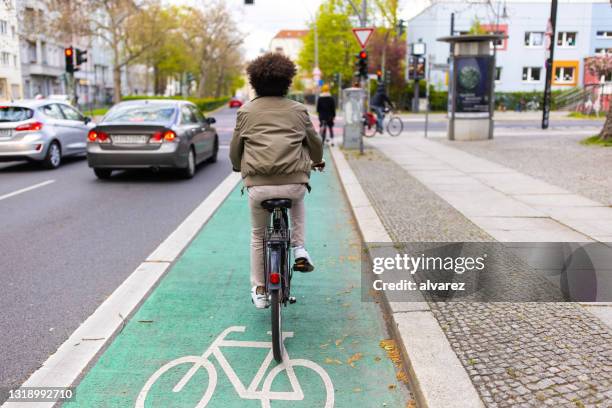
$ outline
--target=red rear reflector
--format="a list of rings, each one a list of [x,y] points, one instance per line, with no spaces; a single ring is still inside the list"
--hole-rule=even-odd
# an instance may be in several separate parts
[[[275,284],[281,283],[280,282],[280,274],[276,273],[271,273],[270,276],[270,283]]]
[[[38,122],[31,122],[16,127],[14,131],[37,131],[42,129],[43,125],[42,123]]]

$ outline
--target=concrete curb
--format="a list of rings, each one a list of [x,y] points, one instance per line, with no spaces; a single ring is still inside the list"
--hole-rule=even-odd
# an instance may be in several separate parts
[[[455,353],[426,302],[401,303],[389,302],[386,296],[382,296],[383,302],[391,317],[393,333],[401,348],[404,362],[409,373],[411,388],[419,407],[434,408],[483,408],[484,405],[464,368]],[[334,146],[330,151],[342,185],[356,220],[364,242],[393,242],[341,151]]]

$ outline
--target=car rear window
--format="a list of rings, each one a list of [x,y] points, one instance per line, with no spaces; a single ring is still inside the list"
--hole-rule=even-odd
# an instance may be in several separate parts
[[[130,104],[125,106],[118,105],[112,108],[103,119],[103,122],[121,122],[144,123],[158,122],[167,123],[172,119],[175,113],[175,106],[170,104],[166,105],[159,104],[151,105],[141,104],[143,105],[136,105]]]
[[[8,106],[0,106],[0,122],[17,122],[30,119],[33,117],[33,110],[24,107]]]

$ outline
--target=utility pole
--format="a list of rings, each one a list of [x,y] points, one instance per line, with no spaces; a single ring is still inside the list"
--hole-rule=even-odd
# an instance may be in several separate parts
[[[549,125],[549,121],[551,100],[551,85],[553,72],[554,50],[556,39],[556,23],[558,0],[552,0],[551,7],[551,13],[548,27],[546,32],[549,48],[546,63],[546,71],[544,95],[543,106],[542,129],[547,129]]]

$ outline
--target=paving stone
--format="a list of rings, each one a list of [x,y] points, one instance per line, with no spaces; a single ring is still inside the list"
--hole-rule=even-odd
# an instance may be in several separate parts
[[[586,404],[597,400],[610,401],[612,396],[603,392],[612,389],[612,371],[609,366],[612,356],[612,331],[578,305],[570,303],[527,303],[429,302],[432,311],[479,392],[487,408],[496,407],[506,408],[551,406],[577,408],[576,400]],[[438,196],[429,190],[398,165],[375,150],[368,150],[362,159],[352,154],[347,155],[347,159],[389,234],[397,242],[437,241],[441,242],[464,241],[492,241],[494,240]],[[545,398],[543,402],[536,395],[540,391]],[[600,407],[610,408],[612,405],[600,403]],[[601,177],[608,184],[612,178]],[[524,275],[518,280],[530,278]],[[562,167],[564,161],[557,159]]]

